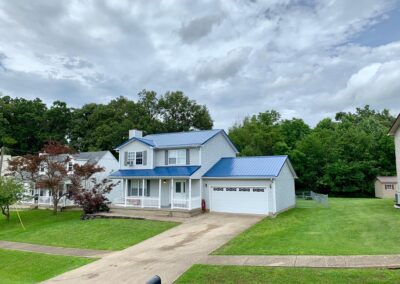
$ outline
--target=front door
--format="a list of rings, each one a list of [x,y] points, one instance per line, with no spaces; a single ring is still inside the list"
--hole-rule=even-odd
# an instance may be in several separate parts
[[[174,198],[179,199],[186,199],[186,185],[185,181],[176,181],[175,184],[175,191]]]

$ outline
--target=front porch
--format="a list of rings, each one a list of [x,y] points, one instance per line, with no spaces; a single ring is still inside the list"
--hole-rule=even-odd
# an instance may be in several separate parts
[[[113,201],[115,206],[130,208],[145,208],[177,210],[192,210],[201,208],[201,179],[179,178],[171,178],[167,179],[159,178],[148,178],[144,179],[132,178],[130,179],[122,179],[123,196]]]

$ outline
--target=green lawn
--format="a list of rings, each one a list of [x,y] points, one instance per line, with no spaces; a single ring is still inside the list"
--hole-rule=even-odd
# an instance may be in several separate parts
[[[400,275],[400,270],[378,269],[324,269],[302,268],[280,268],[237,266],[219,266],[195,265],[181,276],[175,283],[203,283],[207,284],[214,283],[239,283],[243,284],[247,283],[251,284],[256,283],[294,283],[298,284],[305,283],[336,283],[340,284],[345,283],[399,283]]]
[[[25,252],[6,250],[0,250],[0,258],[1,262],[0,269],[0,283],[4,284],[9,283],[37,283],[78,267],[94,261],[94,259],[50,255],[44,254]]]
[[[214,254],[239,255],[350,255],[400,254],[399,240],[400,236],[400,210],[394,209],[392,200],[372,199],[329,198],[329,208],[323,208],[315,205],[315,201],[299,201],[297,208],[280,214],[275,218],[266,218],[244,232],[217,250]]]
[[[22,230],[15,212],[13,212],[9,223],[0,218],[0,240],[4,240],[65,247],[82,248],[113,250],[119,250],[140,242],[173,227],[178,223],[142,220],[124,219],[100,219],[81,221],[79,218],[82,213],[77,211],[61,212],[55,216],[48,210],[25,210],[27,211],[20,211],[21,218],[27,230]]]

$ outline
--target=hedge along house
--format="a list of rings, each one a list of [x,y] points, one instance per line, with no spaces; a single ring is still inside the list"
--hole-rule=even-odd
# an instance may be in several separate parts
[[[200,211],[203,199],[207,210],[216,212],[258,214],[274,214],[295,205],[294,181],[296,175],[287,156],[236,158],[237,150],[226,134],[224,130],[213,130],[158,134],[148,135],[142,138],[142,132],[137,130],[131,130],[128,141],[118,147],[120,169],[110,175],[110,178],[122,180],[122,188],[119,199],[114,201],[114,205],[127,208],[139,208],[166,209],[174,211]]]

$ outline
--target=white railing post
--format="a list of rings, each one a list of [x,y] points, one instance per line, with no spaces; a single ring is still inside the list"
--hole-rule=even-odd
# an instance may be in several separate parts
[[[142,192],[141,205],[142,209],[144,206],[144,193],[145,187],[144,189],[145,185],[145,179],[142,179]]]
[[[158,202],[158,207],[160,210],[161,206],[161,193],[162,181],[163,180],[159,179],[159,187]]]
[[[171,182],[170,188],[171,200],[171,209],[174,209],[173,198],[174,195],[173,194],[174,187],[173,182],[174,184],[174,180],[172,177]]]
[[[192,206],[192,191],[191,193],[192,187],[192,181],[190,177],[189,179],[189,200],[188,209],[191,210]]]
[[[127,188],[127,184],[128,184],[127,180],[124,179],[123,181],[124,193],[124,205],[126,208],[127,204],[127,190],[128,192]]]

